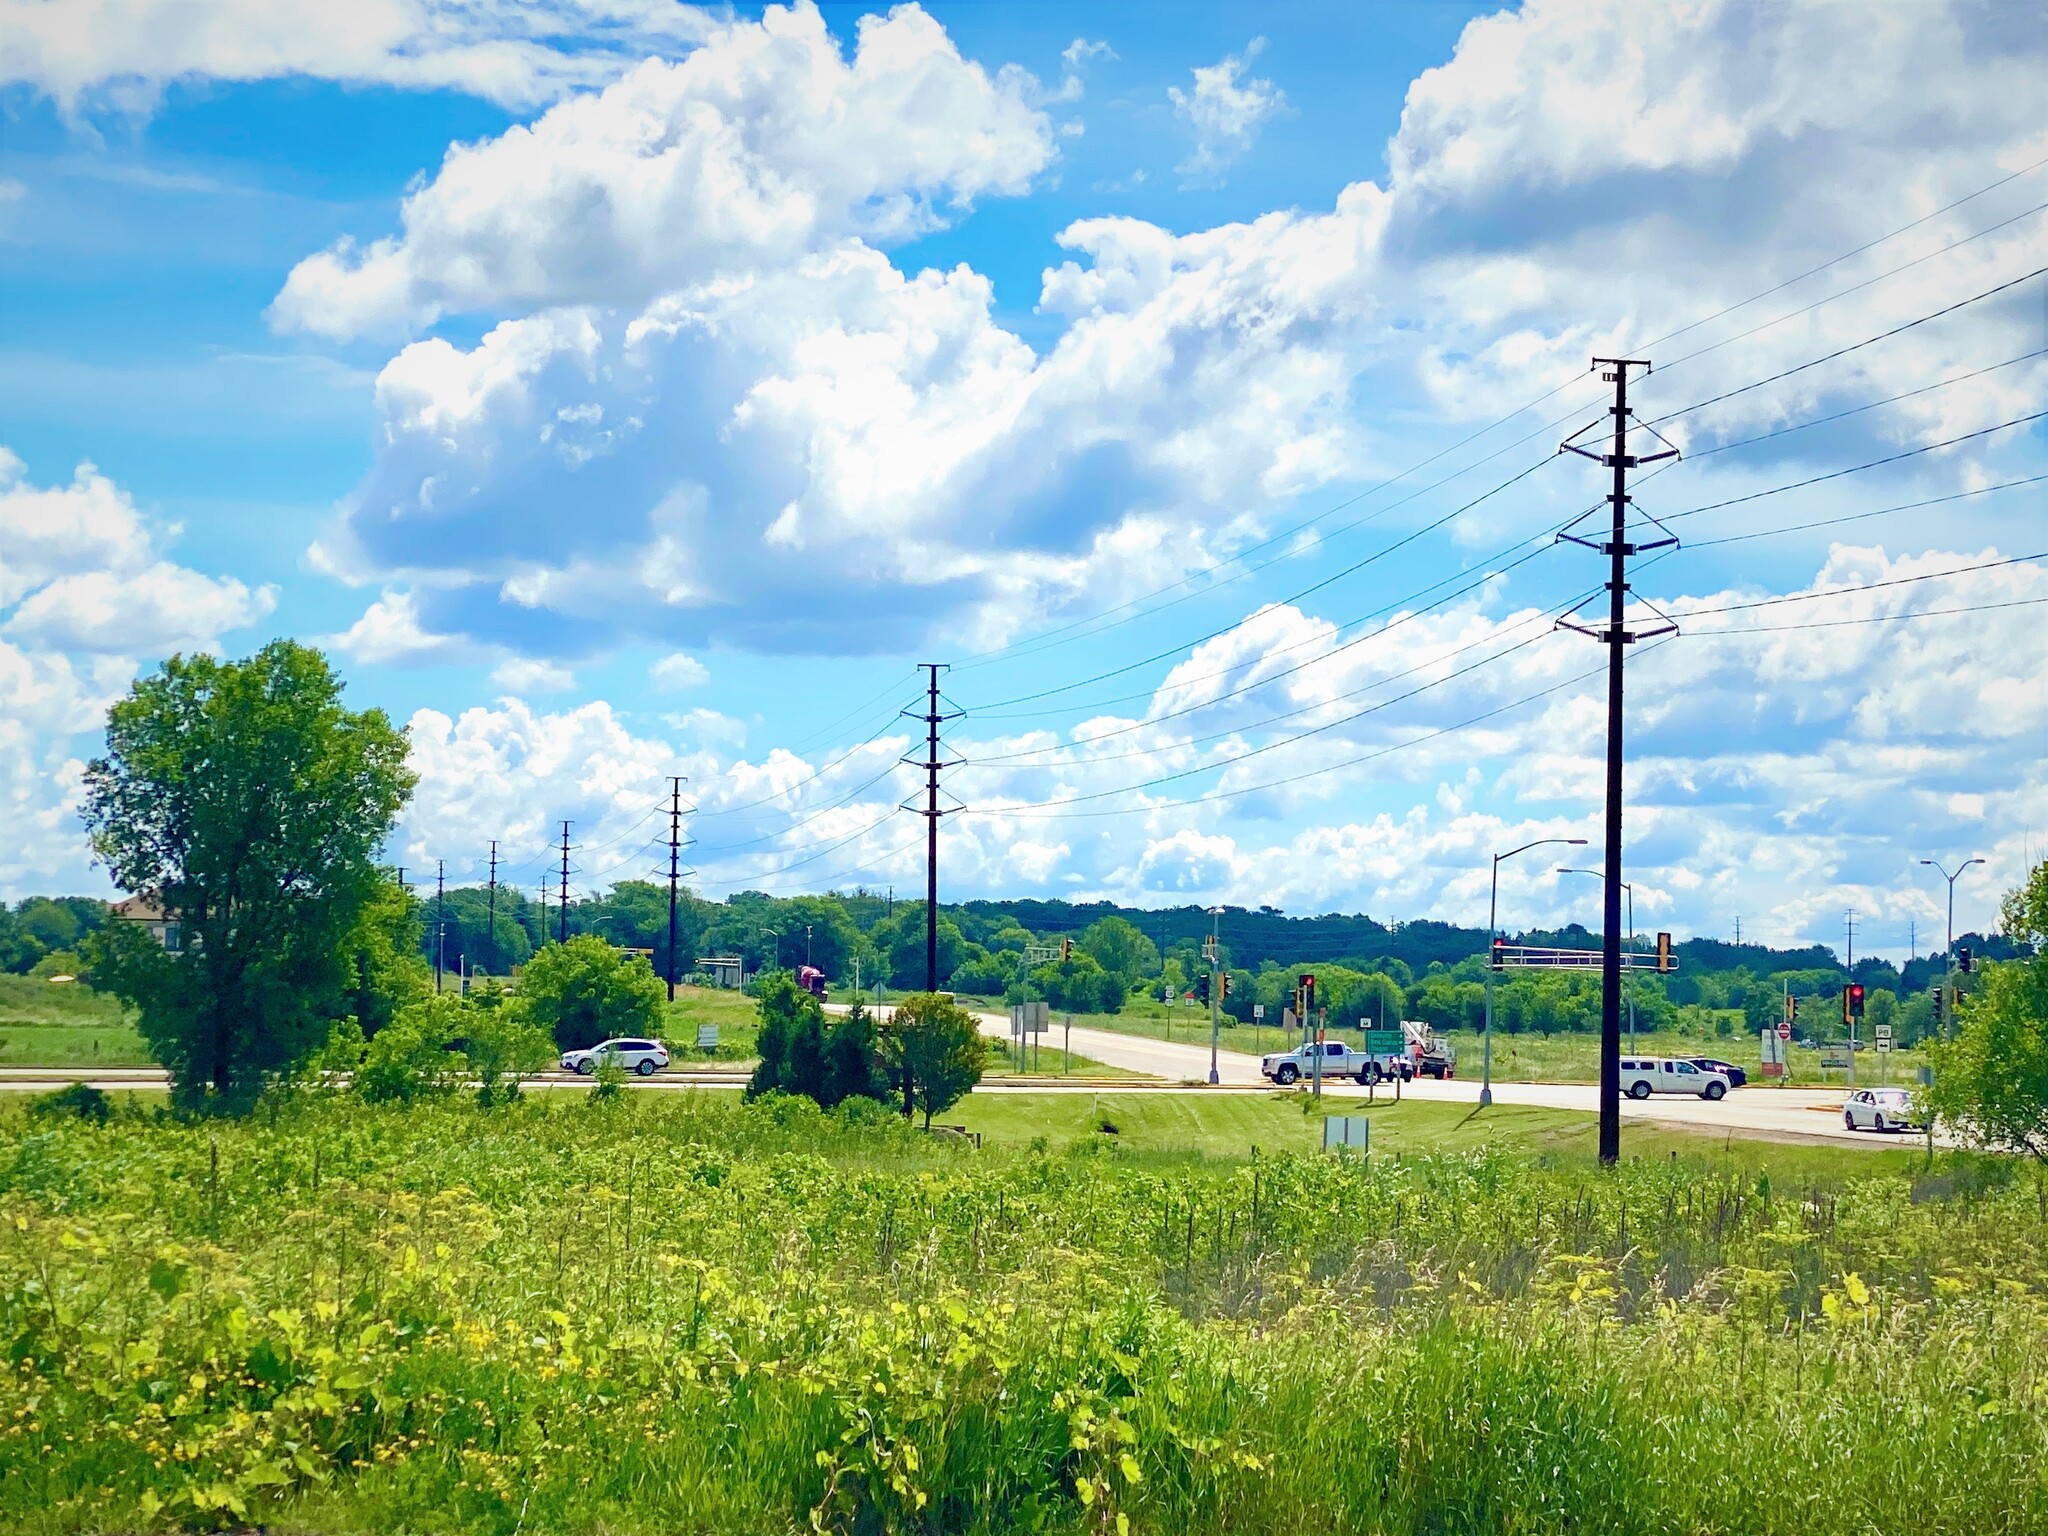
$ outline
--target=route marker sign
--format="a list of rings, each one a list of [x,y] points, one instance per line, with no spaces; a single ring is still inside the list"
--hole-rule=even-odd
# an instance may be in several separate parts
[[[1889,1053],[1893,1048],[1893,1039],[1892,1026],[1885,1024],[1875,1025],[1875,1049],[1881,1053]]]

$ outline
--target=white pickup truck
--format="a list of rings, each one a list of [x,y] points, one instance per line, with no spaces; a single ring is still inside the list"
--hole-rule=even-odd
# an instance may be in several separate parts
[[[1325,1079],[1352,1078],[1362,1085],[1412,1077],[1412,1063],[1406,1052],[1396,1051],[1374,1054],[1335,1040],[1319,1043],[1306,1043],[1289,1051],[1262,1056],[1261,1075],[1283,1088],[1316,1076],[1320,1054],[1320,1075]]]

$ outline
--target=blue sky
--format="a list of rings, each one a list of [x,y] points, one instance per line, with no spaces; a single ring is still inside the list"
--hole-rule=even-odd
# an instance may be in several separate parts
[[[468,877],[495,836],[525,875],[560,817],[576,821],[580,886],[645,873],[668,774],[690,776],[704,889],[920,883],[919,823],[895,814],[914,662],[956,662],[947,890],[1479,918],[1490,853],[1538,835],[1597,835],[1601,704],[1591,643],[1550,631],[1554,612],[1598,583],[1597,557],[1548,535],[1601,494],[1598,468],[1553,450],[1604,403],[1589,357],[1621,350],[1656,362],[1636,401],[1687,454],[1639,493],[1685,540],[1642,570],[1638,593],[1685,623],[1632,672],[1629,861],[1643,927],[1835,943],[1855,907],[1860,949],[1901,952],[1939,927],[1927,857],[1990,859],[1959,886],[1959,921],[1981,925],[2048,833],[2048,569],[2041,423],[2048,374],[2048,139],[2038,107],[2048,25],[2022,8],[1684,6],[953,6],[706,11],[656,0],[219,8],[0,4],[0,447],[0,788],[19,846],[0,849],[0,891],[101,890],[76,824],[78,774],[107,701],[172,649],[246,651],[279,633],[325,644],[360,700],[411,724],[423,783],[393,857]],[[1590,920],[1594,888],[1531,864],[1512,921]]]

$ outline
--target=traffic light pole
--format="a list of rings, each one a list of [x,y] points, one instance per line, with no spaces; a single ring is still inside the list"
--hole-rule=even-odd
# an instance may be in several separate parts
[[[1603,641],[1609,651],[1608,683],[1600,1069],[1598,1147],[1601,1164],[1611,1166],[1619,1161],[1621,1000],[1624,664],[1627,645],[1638,639],[1674,631],[1674,624],[1631,633],[1626,627],[1627,557],[1640,551],[1676,544],[1675,537],[1638,545],[1629,542],[1627,472],[1640,465],[1676,456],[1676,449],[1638,456],[1628,453],[1630,414],[1627,402],[1629,369],[1650,367],[1648,360],[1593,359],[1615,386],[1610,450],[1603,454],[1567,441],[1560,448],[1593,459],[1612,470],[1609,539],[1601,545],[1563,531],[1557,538],[1598,550],[1609,557],[1608,626],[1598,632],[1560,618],[1559,624]]]
[[[1220,914],[1221,908],[1211,909],[1212,921],[1212,935],[1208,945],[1208,959],[1210,966],[1211,1057],[1208,1080],[1211,1085],[1219,1085],[1220,1004],[1222,988],[1218,973]]]

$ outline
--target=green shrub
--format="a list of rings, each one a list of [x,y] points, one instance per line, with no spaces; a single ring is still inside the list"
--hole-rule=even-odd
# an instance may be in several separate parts
[[[522,971],[518,996],[527,1021],[549,1031],[560,1050],[583,1049],[618,1036],[652,1036],[658,1032],[666,1003],[666,990],[643,955],[629,954],[594,935],[580,935],[542,948]]]
[[[31,1113],[42,1118],[69,1118],[105,1125],[112,1117],[112,1104],[107,1093],[87,1083],[74,1083],[53,1092],[37,1096],[31,1103]]]

